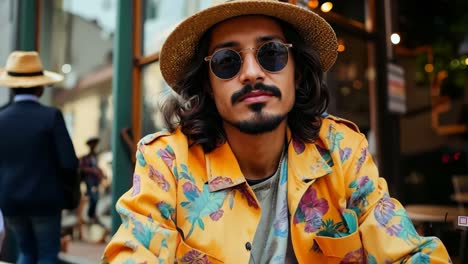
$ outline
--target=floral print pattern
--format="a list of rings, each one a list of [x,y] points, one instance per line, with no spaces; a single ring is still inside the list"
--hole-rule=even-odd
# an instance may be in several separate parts
[[[374,214],[375,218],[380,226],[386,229],[386,233],[391,236],[395,236],[401,238],[406,242],[410,244],[417,244],[421,242],[420,237],[406,213],[404,209],[397,209],[396,205],[388,195],[384,195],[378,202],[374,210]],[[390,222],[392,219],[394,223],[397,216],[400,220],[399,222],[392,224]]]
[[[132,195],[133,197],[139,194],[140,192],[141,185],[140,185],[141,183],[140,176],[136,174],[134,174],[133,177],[133,182]]]
[[[385,196],[379,200],[374,210],[374,216],[378,223],[381,227],[385,227],[389,221],[393,218],[394,214],[395,207],[396,207],[392,200],[387,196]]]
[[[156,206],[160,212],[162,217],[162,218],[167,220],[172,219],[174,222],[175,220],[175,208],[174,208],[169,204],[163,201],[156,203]]]
[[[209,264],[211,263],[208,259],[206,255],[205,255],[200,252],[193,250],[192,250],[188,252],[178,260],[182,263],[205,264]]]
[[[347,160],[348,160],[351,154],[352,150],[349,146],[343,149],[340,146],[341,141],[345,138],[343,132],[336,132],[335,126],[331,125],[330,125],[328,130],[328,134],[327,138],[329,142],[330,146],[329,152],[334,152],[335,150],[339,150],[340,159],[341,163],[343,163]]]
[[[210,181],[210,188],[216,187],[214,188],[218,189],[223,189],[227,187],[228,186],[232,185],[233,183],[232,179],[228,177],[219,176]]]
[[[213,221],[217,221],[223,216],[223,211],[221,208],[227,195],[225,191],[212,193],[209,190],[208,184],[205,184],[201,192],[194,183],[190,182],[185,182],[182,187],[185,196],[187,200],[182,202],[181,206],[186,209],[187,213],[187,218],[191,225],[191,229],[188,233],[186,238],[190,237],[196,226],[203,230],[205,225],[202,217],[209,216]]]
[[[139,165],[139,166],[143,167],[147,166],[145,165],[147,164],[145,159],[139,147],[136,154],[136,159]]]
[[[318,145],[316,145],[316,147],[319,152],[321,156],[326,162],[328,166],[333,167],[334,165],[334,163],[331,155],[329,151],[325,148]]]
[[[151,165],[149,167],[149,178],[155,182],[156,182],[159,187],[164,191],[166,192],[169,191],[170,185],[168,181],[167,181],[162,173],[156,169]]]
[[[355,172],[357,175],[360,171],[363,164],[367,157],[368,153],[368,149],[369,148],[365,147],[361,149],[361,154],[357,162],[356,170]]]
[[[261,212],[256,197],[236,166],[224,165],[225,161],[236,162],[228,143],[221,145],[212,153],[206,153],[198,146],[192,146],[179,129],[172,133],[166,132],[148,136],[142,139],[137,149],[135,170],[132,189],[123,196],[116,205],[117,212],[121,215],[122,225],[109,244],[102,259],[102,263],[172,263],[176,262],[195,263],[247,263],[250,258],[243,247],[227,247],[222,243],[245,245],[247,241],[251,242],[255,234],[255,224],[260,220]],[[342,256],[337,262],[346,263],[414,263],[451,262],[446,250],[440,240],[430,237],[426,238],[418,235],[403,207],[388,196],[384,180],[380,179],[369,153],[366,140],[343,121],[330,116],[322,120],[322,127],[315,143],[307,143],[288,137],[288,160],[282,171],[280,186],[287,190],[285,199],[277,200],[282,204],[271,225],[273,235],[283,238],[291,236],[298,263],[328,263],[330,255],[336,262],[336,256]],[[285,257],[278,253],[271,261],[280,261]],[[398,249],[384,246],[398,244]],[[345,247],[339,247],[329,243],[339,243]]]
[[[351,196],[347,202],[347,207],[355,211],[358,216],[362,213],[361,208],[367,207],[369,203],[367,197],[370,193],[374,191],[375,187],[374,182],[370,180],[369,176],[362,176],[351,182],[351,183],[348,187],[352,189],[356,189],[352,192]]]
[[[293,147],[295,151],[297,154],[301,154],[305,151],[305,147],[306,147],[304,143],[300,140],[296,138],[293,137],[292,144],[293,142]]]
[[[317,191],[313,188],[309,188],[303,196],[302,200],[299,203],[298,208],[294,217],[294,224],[306,222],[305,226],[304,231],[309,233],[314,232],[320,228],[322,224],[322,218],[324,214],[328,211],[329,207],[327,200],[324,198],[317,198]]]
[[[175,159],[175,155],[173,150],[172,149],[168,144],[165,149],[159,149],[157,153],[158,156],[162,159],[169,169],[170,170],[172,170],[172,167]]]
[[[273,225],[274,231],[275,236],[286,238],[288,235],[288,211],[287,202],[288,201],[284,200],[283,205],[276,218]]]
[[[352,251],[345,255],[345,256],[340,262],[340,264],[365,264],[364,257],[364,250],[361,248],[354,251]]]

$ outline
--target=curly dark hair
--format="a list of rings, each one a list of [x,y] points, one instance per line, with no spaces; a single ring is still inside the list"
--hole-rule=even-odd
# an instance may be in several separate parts
[[[208,74],[208,64],[203,59],[208,53],[208,49],[211,32],[209,29],[202,37],[184,78],[175,85],[176,90],[180,91],[178,95],[173,93],[165,99],[161,109],[165,126],[172,132],[180,125],[181,130],[190,140],[192,145],[197,144],[201,145],[205,152],[210,152],[227,140],[222,125],[222,119],[217,110],[215,103],[210,94],[210,88]],[[329,92],[323,80],[323,74],[318,53],[310,47],[306,45],[304,41],[292,26],[282,21],[277,20],[281,26],[287,41],[293,44],[292,52],[295,60],[296,93],[294,106],[288,114],[287,122],[294,138],[306,143],[311,143],[317,138],[322,123],[321,115],[326,111],[329,101]]]

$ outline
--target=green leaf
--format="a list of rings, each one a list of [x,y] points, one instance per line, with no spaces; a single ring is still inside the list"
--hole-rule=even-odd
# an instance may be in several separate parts
[[[373,255],[369,254],[368,253],[367,259],[367,263],[370,264],[378,264],[376,259]]]
[[[357,221],[355,216],[352,212],[346,211],[343,213],[343,217],[345,221],[346,225],[348,229],[348,233],[351,234],[357,231],[357,227],[358,227]]]
[[[204,224],[202,219],[200,218],[199,217],[197,221],[199,226],[202,230],[204,230]]]
[[[136,156],[138,163],[141,167],[145,167],[147,164],[145,159],[142,153],[138,150],[136,154]]]
[[[232,209],[234,205],[234,200],[236,192],[237,191],[231,191],[229,194],[229,203],[230,209]]]

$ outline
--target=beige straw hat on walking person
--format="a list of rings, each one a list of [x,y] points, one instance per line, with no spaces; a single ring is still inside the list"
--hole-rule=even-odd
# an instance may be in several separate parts
[[[5,86],[13,88],[27,88],[53,84],[63,80],[63,76],[57,73],[44,70],[38,53],[34,51],[14,51],[8,57],[5,68],[0,68],[0,86]]]
[[[189,17],[180,23],[168,37],[165,42],[161,50],[160,57],[160,66],[162,74],[166,82],[173,88],[183,77],[184,73],[196,51],[199,40],[206,31],[218,23],[226,20],[232,18],[245,15],[264,15],[279,19],[288,23],[299,33],[307,44],[319,53],[322,69],[324,72],[328,71],[335,61],[337,57],[337,39],[334,31],[328,23],[321,17],[315,13],[305,8],[296,5],[275,0],[231,0],[201,11]]]

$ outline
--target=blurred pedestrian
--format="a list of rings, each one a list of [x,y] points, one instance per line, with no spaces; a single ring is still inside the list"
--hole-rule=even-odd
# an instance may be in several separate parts
[[[80,172],[82,179],[86,185],[86,194],[89,200],[89,205],[87,213],[88,218],[90,223],[99,222],[96,215],[96,209],[99,198],[99,187],[102,181],[105,177],[100,167],[99,169],[96,149],[99,143],[99,137],[92,137],[87,140],[86,143],[89,148],[88,154],[80,158]]]
[[[5,215],[6,223],[11,227],[17,238],[19,249],[18,263],[57,263],[60,246],[61,224],[61,211],[66,205],[64,184],[74,177],[78,177],[77,171],[78,161],[61,112],[55,108],[42,105],[38,100],[43,93],[45,86],[62,81],[63,77],[58,74],[44,70],[38,52],[13,51],[9,56],[5,68],[0,70],[0,86],[11,87],[15,98],[12,103],[0,111],[0,207]]]

